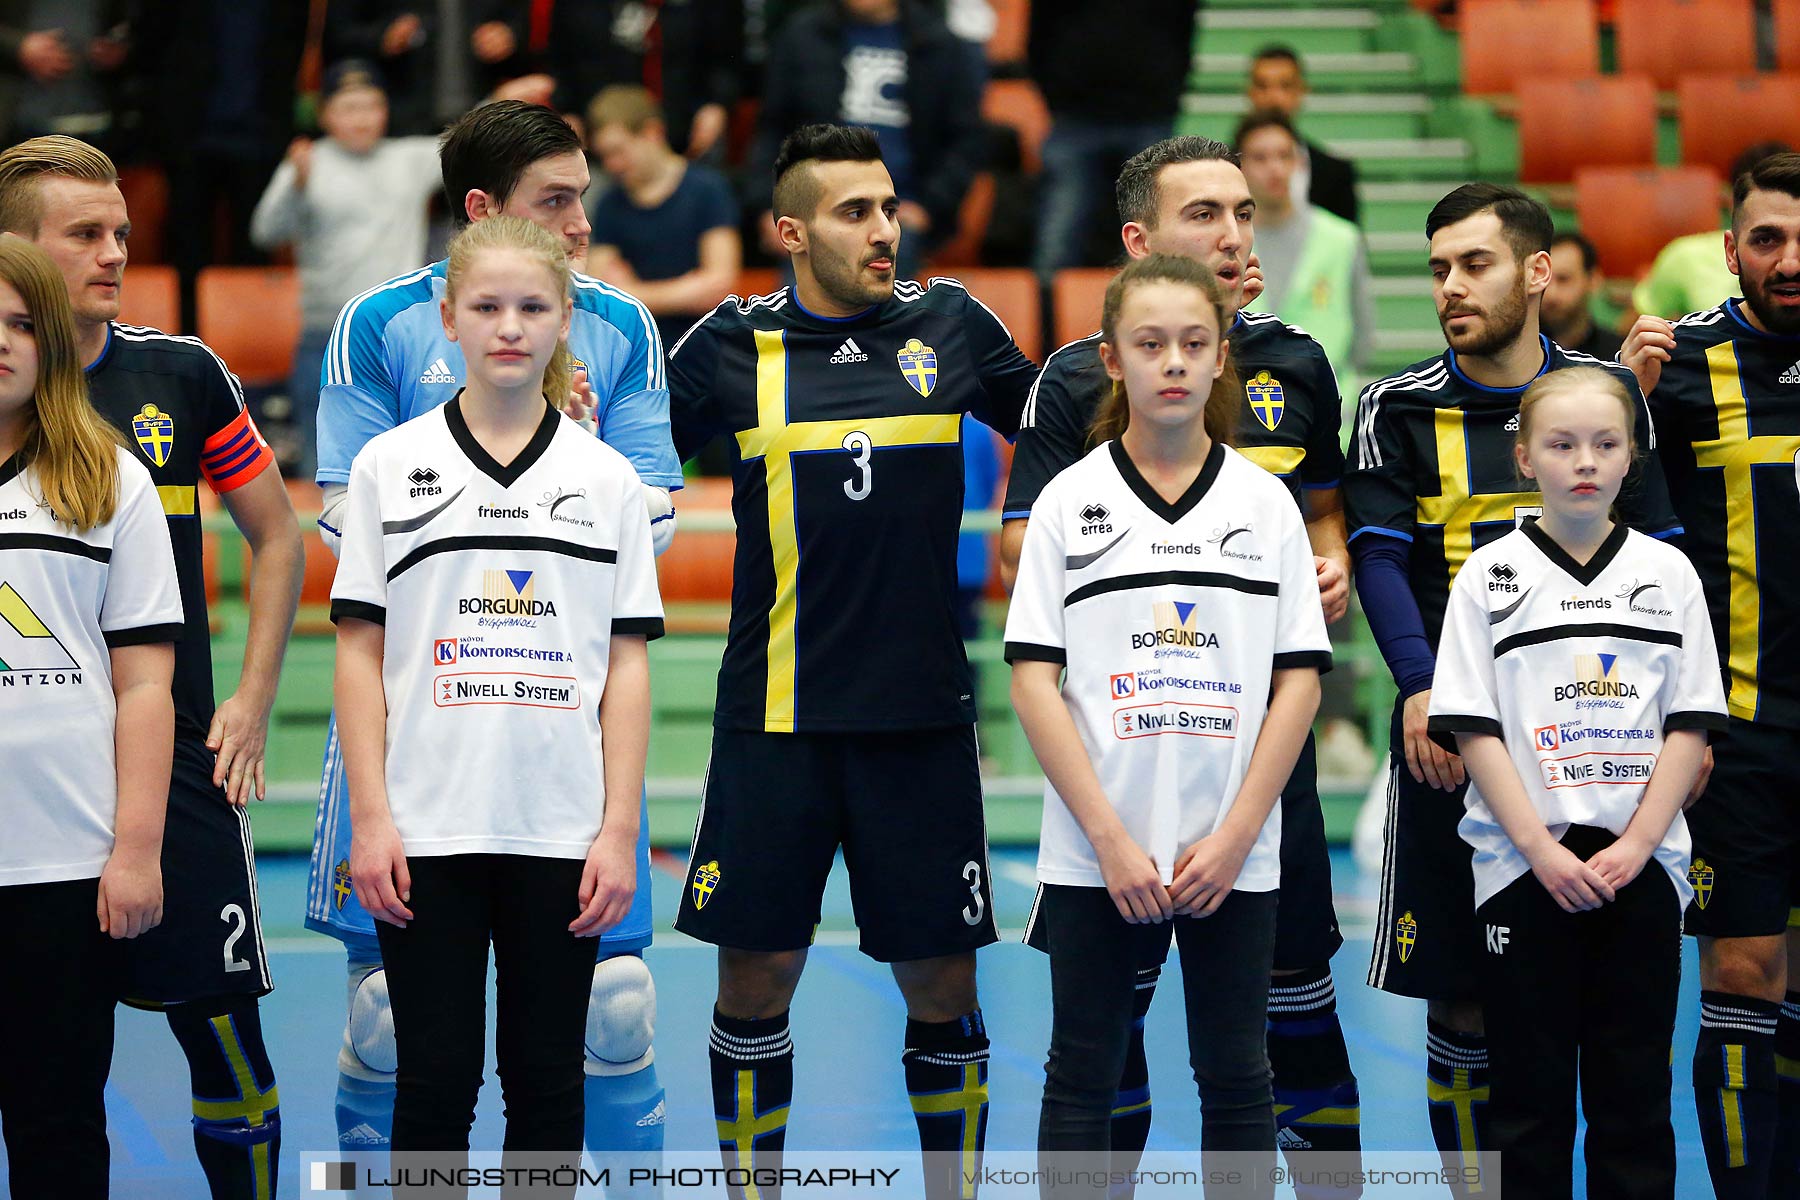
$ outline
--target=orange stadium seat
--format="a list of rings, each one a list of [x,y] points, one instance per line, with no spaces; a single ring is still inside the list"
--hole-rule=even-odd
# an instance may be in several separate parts
[[[1519,83],[1520,179],[1532,183],[1567,183],[1579,167],[1654,165],[1657,151],[1656,101],[1653,83],[1643,75],[1574,80],[1535,78]]]
[[[1595,10],[1591,0],[1468,0],[1461,11],[1461,47],[1464,91],[1473,94],[1511,93],[1523,78],[1541,76],[1583,80],[1600,74]]]
[[[1649,75],[1659,90],[1675,90],[1680,75],[1694,73],[1736,73],[1754,71],[1756,64],[1754,13],[1751,0],[1620,0],[1617,12],[1616,35],[1618,70],[1622,73]]]
[[[1678,85],[1682,162],[1712,167],[1722,175],[1728,173],[1736,156],[1752,144],[1772,139],[1800,148],[1800,75],[1732,75],[1698,74],[1682,76]]]
[[[1052,301],[1054,320],[1054,335],[1058,347],[1087,336],[1100,329],[1104,293],[1115,272],[1106,268],[1070,268],[1058,271],[1053,282]]]
[[[132,263],[127,266],[121,297],[120,320],[128,324],[148,326],[168,333],[180,333],[180,296],[178,271],[173,267],[164,265],[139,265]]]
[[[940,245],[932,256],[932,269],[973,266],[978,264],[995,203],[996,191],[994,176],[985,170],[975,176],[959,210],[957,231],[952,237]]]
[[[1051,119],[1049,111],[1034,82],[1026,79],[996,79],[988,83],[983,95],[981,115],[989,123],[1014,129],[1019,142],[1022,166],[1027,174],[1036,175],[1041,168],[1041,149],[1050,131]]]
[[[996,27],[986,44],[986,56],[989,62],[1001,65],[1023,63],[1026,58],[1029,32],[1030,0],[989,0],[996,19]]]
[[[286,382],[301,329],[298,277],[292,267],[211,267],[201,269],[196,282],[198,335],[219,354],[246,385],[264,386]]]
[[[736,534],[729,530],[702,531],[691,527],[679,528],[679,522],[699,513],[729,513],[733,482],[727,478],[689,477],[674,497],[679,531],[668,550],[657,560],[659,590],[665,605],[667,627],[672,632],[722,632],[731,595]]]
[[[777,268],[745,268],[740,270],[734,292],[741,297],[745,297],[769,294],[783,285],[782,273]]]
[[[966,267],[940,273],[959,281],[1006,325],[1019,349],[1036,362],[1042,361],[1042,323],[1040,290],[1036,274],[1024,268],[993,268]]]
[[[1776,61],[1777,69],[1784,72],[1800,72],[1800,0],[1772,0]]]
[[[129,247],[130,260],[135,263],[150,264],[165,262],[165,235],[169,206],[169,185],[163,170],[156,166],[132,166],[120,170],[119,185],[127,206],[127,212],[132,226]],[[166,330],[174,331],[172,324]]]
[[[1629,279],[1646,270],[1662,247],[1678,236],[1720,228],[1720,176],[1704,165],[1660,168],[1597,167],[1577,171],[1575,178],[1577,219],[1581,230],[1594,244],[1606,274]]]

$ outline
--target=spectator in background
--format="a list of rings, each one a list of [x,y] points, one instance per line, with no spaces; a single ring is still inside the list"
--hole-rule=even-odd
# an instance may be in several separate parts
[[[183,328],[194,329],[193,281],[201,266],[256,261],[248,229],[255,204],[293,137],[297,74],[308,28],[308,5],[280,0],[139,0],[140,18],[133,21],[131,54],[142,90],[141,127],[133,149],[164,164],[169,184],[168,255],[183,277]]]
[[[635,85],[616,85],[603,90],[586,110],[591,145],[613,185],[600,199],[594,213],[587,272],[630,293],[652,311],[665,347],[674,344],[691,324],[734,289],[742,259],[736,198],[725,178],[705,165],[689,162],[671,148],[658,106],[645,88]]]
[[[745,28],[744,0],[688,0],[684,3],[665,3],[660,0],[559,0],[551,12],[546,66],[556,81],[554,106],[563,112],[576,112],[602,89],[614,84],[638,84],[647,89],[662,111],[665,135],[671,147],[691,158],[721,158],[731,109],[741,94],[741,59]]]
[[[876,133],[900,202],[899,223],[904,232],[896,274],[900,279],[916,274],[934,246],[955,232],[961,203],[984,157],[984,132],[979,113],[986,68],[980,51],[958,37],[920,0],[832,0],[791,16],[771,43],[765,94],[749,178],[754,188],[766,188],[781,141],[799,127],[819,122],[867,126]],[[761,224],[765,237],[773,237],[773,221],[766,213]]]
[[[437,147],[432,137],[387,138],[388,100],[370,63],[345,59],[327,70],[320,93],[319,121],[325,136],[321,140],[295,139],[252,215],[251,238],[265,251],[290,243],[295,247],[301,282],[302,334],[293,362],[288,391],[301,441],[295,478],[312,480],[316,465],[316,413],[325,345],[338,312],[358,293],[408,269],[426,258],[428,204],[439,183]]]
[[[1599,266],[1597,251],[1587,238],[1577,232],[1561,232],[1551,242],[1551,281],[1541,300],[1540,318],[1543,331],[1562,348],[1606,360],[1616,358],[1624,340],[1619,334],[1596,324],[1591,303],[1604,284],[1604,275]]]
[[[1350,222],[1358,223],[1357,174],[1354,163],[1335,157],[1319,145],[1301,138],[1301,158],[1293,179],[1294,196]],[[1252,62],[1246,92],[1252,109],[1274,109],[1295,121],[1309,89],[1302,64],[1296,51],[1284,45],[1271,45],[1257,52]]]
[[[1320,343],[1339,378],[1368,361],[1375,325],[1366,254],[1361,232],[1355,225],[1296,196],[1290,184],[1305,151],[1287,115],[1273,109],[1253,111],[1240,122],[1234,139],[1242,170],[1256,205],[1254,248],[1267,279],[1267,288],[1244,309],[1276,313],[1285,323],[1302,328]]]
[[[1058,269],[1090,262],[1086,248],[1099,242],[1107,248],[1097,252],[1110,260],[1118,251],[1110,201],[1114,179],[1124,162],[1143,148],[1170,135],[1191,62],[1196,0],[1036,0],[1029,14],[1028,66],[1049,108],[1053,124],[1042,151],[1044,165],[1034,266],[1046,281]]]
[[[1719,231],[1690,234],[1671,240],[1658,254],[1647,273],[1634,287],[1631,298],[1633,311],[1624,314],[1618,328],[1628,329],[1638,314],[1649,314],[1674,320],[1691,313],[1703,311],[1740,294],[1739,279],[1726,265],[1722,251],[1724,220]],[[1768,141],[1750,146],[1735,159],[1721,195],[1721,211],[1728,218],[1734,182],[1764,159],[1791,150],[1784,142]]]
[[[10,143],[45,134],[68,134],[96,144],[106,142],[114,127],[119,85],[129,56],[129,0],[61,0],[55,4],[32,0],[0,0],[0,134]]]
[[[530,5],[522,0],[332,0],[327,4],[323,48],[326,62],[355,57],[377,64],[386,83],[391,108],[389,126],[396,135],[435,134],[506,79],[522,71],[525,28]],[[306,3],[290,3],[304,15]]]

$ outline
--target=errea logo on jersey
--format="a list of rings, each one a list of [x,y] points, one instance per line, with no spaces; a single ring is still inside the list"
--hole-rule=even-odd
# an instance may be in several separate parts
[[[1079,515],[1084,523],[1080,530],[1083,535],[1094,535],[1111,533],[1114,527],[1107,521],[1111,514],[1109,509],[1102,504],[1090,503],[1081,510]]]
[[[835,364],[846,364],[863,363],[869,361],[869,355],[861,350],[853,338],[847,338],[832,355],[828,362]]]
[[[422,384],[441,384],[454,385],[459,381],[449,367],[445,358],[439,357],[420,376],[418,382]]]
[[[414,468],[406,477],[413,486],[408,493],[410,498],[441,495],[444,489],[438,484],[441,477],[434,469],[427,467]]]

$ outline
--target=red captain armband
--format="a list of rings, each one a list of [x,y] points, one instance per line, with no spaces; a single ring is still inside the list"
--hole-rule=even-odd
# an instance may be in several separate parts
[[[222,494],[247,484],[275,462],[273,452],[261,435],[249,413],[246,409],[232,421],[207,439],[203,447],[200,462],[201,471],[214,492]]]

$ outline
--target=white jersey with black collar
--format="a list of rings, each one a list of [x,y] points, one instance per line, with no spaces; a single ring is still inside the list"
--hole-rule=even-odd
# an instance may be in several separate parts
[[[351,472],[341,559],[332,592],[332,618],[356,617],[385,625],[383,680],[387,711],[385,775],[391,814],[409,856],[492,852],[580,860],[598,833],[605,804],[599,705],[606,685],[612,635],[660,636],[663,626],[646,507],[636,473],[624,457],[548,407],[535,435],[511,463],[501,467],[474,438],[462,416],[460,395],[446,405],[372,439],[356,457]]]
[[[1238,792],[1266,715],[1273,671],[1286,668],[1330,669],[1330,656],[1312,555],[1300,514],[1283,483],[1226,446],[1216,445],[1188,492],[1171,505],[1154,491],[1116,441],[1101,445],[1054,478],[1034,504],[1006,629],[1006,658],[1058,662],[1067,667],[1062,692],[1106,795],[1136,843],[1149,855],[1167,885],[1181,851],[1218,829]],[[1052,885],[1104,886],[1092,845],[1052,787],[1046,787],[1037,878]],[[1273,811],[1235,883],[1241,891],[1267,891],[1279,886],[1280,813]]]
[[[1473,552],[1451,589],[1431,694],[1429,728],[1434,739],[1454,751],[1456,732],[1499,736],[1540,818],[1559,841],[1572,823],[1623,833],[1639,806],[1667,732],[1683,729],[1720,730],[1726,725],[1724,688],[1704,596],[1694,568],[1679,550],[1618,525],[1586,564],[1578,563],[1530,519],[1519,529]],[[1474,849],[1475,903],[1483,904],[1531,868],[1494,816],[1476,783],[1470,782],[1459,833]],[[1678,813],[1655,854],[1687,904],[1690,842],[1684,817]]]

